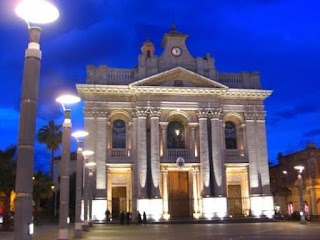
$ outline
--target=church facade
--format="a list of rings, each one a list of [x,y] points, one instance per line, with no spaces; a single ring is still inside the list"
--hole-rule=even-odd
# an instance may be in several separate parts
[[[271,91],[261,89],[259,72],[226,73],[218,71],[215,67],[215,61],[208,52],[204,57],[193,57],[188,50],[186,43],[187,36],[172,27],[171,31],[165,34],[162,41],[163,52],[160,56],[155,55],[155,47],[149,39],[142,44],[137,66],[131,69],[111,68],[104,66],[87,66],[87,75],[86,84],[77,84],[78,95],[84,100],[85,127],[89,134],[85,141],[85,148],[96,152],[90,159],[97,163],[94,170],[95,188],[92,212],[94,220],[102,220],[106,209],[110,210],[113,218],[117,218],[122,211],[131,212],[134,216],[137,211],[146,213],[149,219],[202,218],[208,219],[235,216],[272,216],[274,212],[273,199],[270,193],[270,185],[267,155],[264,100],[271,95]]]

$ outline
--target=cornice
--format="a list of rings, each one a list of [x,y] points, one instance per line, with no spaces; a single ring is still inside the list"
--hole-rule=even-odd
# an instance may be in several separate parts
[[[143,86],[105,85],[79,84],[77,84],[77,89],[79,93],[80,97],[85,98],[91,95],[119,95],[117,94],[126,95],[146,94],[155,95],[186,95],[201,95],[216,96],[225,98],[260,99],[265,99],[272,94],[272,90],[252,89],[232,89],[210,88],[204,88],[196,87],[192,88],[182,87],[176,87],[154,86]]]

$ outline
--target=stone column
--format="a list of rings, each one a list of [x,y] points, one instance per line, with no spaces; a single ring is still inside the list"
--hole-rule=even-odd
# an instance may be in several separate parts
[[[159,142],[160,138],[159,137],[159,118],[161,113],[161,109],[155,109],[155,108],[150,110],[151,128],[151,169],[152,181],[151,198],[159,198],[160,196],[159,184],[160,178],[160,161]]]
[[[96,143],[95,148],[93,151],[96,153],[91,157],[96,160],[96,197],[106,199],[107,195],[106,188],[106,153],[107,129],[107,111],[104,109],[98,109],[96,112],[96,125],[95,123],[96,130],[95,128],[96,134]]]
[[[161,129],[161,133],[162,149],[162,157],[165,159],[167,159],[167,130],[168,122],[162,122],[160,123]]]
[[[199,110],[198,113],[199,122],[200,152],[200,157],[201,169],[203,185],[202,188],[202,194],[201,192],[202,197],[210,197],[210,172],[209,159],[208,138],[207,117],[207,111]]]
[[[166,167],[163,167],[162,169],[162,173],[163,185],[162,183],[163,189],[163,217],[166,218],[164,219],[169,218],[168,205],[168,171]]]
[[[137,108],[136,115],[137,113],[138,121],[137,142],[138,143],[137,148],[137,155],[138,177],[138,199],[142,199],[147,198],[147,149],[146,126],[147,110],[143,108]]]
[[[214,197],[224,197],[226,196],[225,185],[225,177],[224,164],[222,152],[222,148],[221,143],[224,139],[221,138],[222,124],[221,118],[222,116],[222,109],[213,109],[210,114],[211,120],[211,127],[212,149],[212,159],[213,163],[214,181]]]
[[[193,173],[192,171],[193,181],[192,183],[193,187],[193,191],[194,207],[194,215],[200,213],[199,199],[198,188],[198,180],[197,175],[199,171],[198,167],[193,167]]]
[[[249,168],[250,190],[250,195],[260,195],[261,193],[261,188],[260,184],[259,177],[257,162],[257,155],[256,136],[257,132],[256,131],[255,117],[255,113],[249,110],[245,112],[246,130],[246,135],[247,149],[249,164]]]
[[[131,122],[129,122],[127,126],[127,134],[126,147],[128,151],[128,157],[132,156],[131,155],[132,143],[132,139],[133,123]]]
[[[131,145],[132,145],[130,158],[131,157],[133,163],[132,170],[133,168],[132,177],[132,218],[136,220],[137,208],[137,202],[139,187],[138,188],[139,183],[139,179],[138,174],[139,173],[137,157],[137,146],[138,146],[137,142],[138,122],[137,116],[135,110],[132,113],[132,130]]]
[[[260,143],[257,145],[258,157],[258,169],[260,178],[262,194],[265,195],[271,195],[270,186],[270,179],[268,162],[267,155],[267,143],[266,138],[265,117],[265,111],[261,110],[257,112],[256,117],[256,129],[257,143]]]
[[[198,123],[189,123],[188,126],[189,124],[190,132],[190,142],[191,158],[194,159],[195,157],[195,130],[197,125],[198,127]]]

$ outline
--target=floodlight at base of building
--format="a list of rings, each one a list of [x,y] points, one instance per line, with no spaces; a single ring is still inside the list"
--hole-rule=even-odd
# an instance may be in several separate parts
[[[32,235],[34,232],[34,224],[32,223],[30,223],[28,227],[28,231],[29,235]]]
[[[170,219],[170,214],[166,213],[167,214],[163,214],[163,219],[168,220]]]
[[[193,218],[196,219],[200,219],[201,215],[201,213],[193,213]]]

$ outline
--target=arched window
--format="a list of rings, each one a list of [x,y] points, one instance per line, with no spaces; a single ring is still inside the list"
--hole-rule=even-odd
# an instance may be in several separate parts
[[[236,127],[234,123],[230,121],[226,121],[225,124],[225,141],[226,149],[237,149],[237,140]]]
[[[185,148],[185,133],[183,124],[178,121],[173,121],[168,124],[167,133],[167,147],[170,148]]]
[[[126,148],[126,125],[125,121],[121,120],[122,119],[118,119],[113,122],[112,135],[112,148]]]
[[[149,50],[147,50],[147,57],[150,58],[151,56],[151,51]]]
[[[294,211],[293,204],[292,202],[289,202],[288,207],[288,215],[290,216],[293,212]]]

